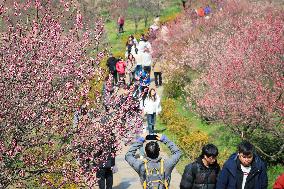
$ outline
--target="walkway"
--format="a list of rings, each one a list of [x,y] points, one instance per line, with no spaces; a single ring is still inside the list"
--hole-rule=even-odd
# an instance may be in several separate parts
[[[129,145],[127,146],[123,146],[123,147],[120,153],[116,158],[116,165],[118,168],[118,172],[114,174],[114,180],[113,189],[141,189],[142,187],[140,183],[139,176],[125,160],[125,155],[130,146]],[[176,168],[175,168],[172,173],[171,184],[170,189],[179,189],[179,185],[181,180],[181,175],[177,172]],[[160,87],[156,90],[159,92],[157,92],[160,96],[161,98],[163,91],[163,87]],[[166,160],[168,156],[165,152],[161,151],[161,156],[165,158]],[[151,83],[150,88],[155,86],[154,85],[154,81],[151,81]],[[153,77],[151,73],[151,78],[155,78]]]

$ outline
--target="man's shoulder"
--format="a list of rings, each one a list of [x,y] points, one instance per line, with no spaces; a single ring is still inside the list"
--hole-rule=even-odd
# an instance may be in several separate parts
[[[186,165],[186,168],[191,169],[197,167],[199,164],[196,160]]]
[[[266,165],[267,166],[265,161],[262,160],[259,155],[255,154],[255,157],[256,165],[258,168],[259,169],[266,169]]]
[[[193,161],[195,162],[192,162],[186,165],[185,168],[185,172],[191,172],[195,174],[197,172],[199,164],[197,161]]]

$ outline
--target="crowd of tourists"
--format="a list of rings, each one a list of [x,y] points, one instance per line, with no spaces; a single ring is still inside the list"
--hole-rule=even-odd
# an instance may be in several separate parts
[[[129,89],[130,86],[136,86],[134,96],[139,102],[139,110],[147,121],[147,129],[133,142],[125,156],[127,163],[139,174],[141,185],[144,189],[166,189],[170,188],[171,178],[171,173],[181,157],[182,153],[178,147],[164,135],[155,133],[156,116],[160,113],[162,109],[159,96],[156,89],[162,85],[162,71],[160,62],[152,59],[152,47],[149,38],[154,39],[158,32],[162,32],[163,27],[160,27],[158,16],[149,30],[148,34],[141,34],[140,38],[136,39],[133,35],[129,36],[125,45],[125,57],[115,57],[111,52],[107,61],[108,72],[113,79],[108,87],[106,86],[110,76],[106,78],[103,90],[113,93],[115,88]],[[217,160],[219,153],[217,146],[213,144],[207,144],[202,147],[200,155],[195,161],[185,166],[181,181],[172,181],[180,183],[180,189],[268,189],[268,184],[267,171],[265,162],[261,160],[254,147],[249,141],[242,141],[237,147],[237,151],[229,157],[221,170]],[[110,156],[105,164],[100,166],[97,175],[100,189],[111,189],[113,184],[113,173],[117,171],[115,167],[115,158]],[[166,159],[160,156],[160,146],[158,142],[164,143],[172,154]],[[211,12],[211,8],[207,6],[203,8],[196,9],[197,16],[208,16]],[[284,189],[284,174],[277,179],[274,185],[273,189]],[[118,21],[119,28],[119,32],[123,32],[124,18],[120,17]],[[154,80],[155,87],[150,88],[151,79]],[[150,78],[153,71],[154,78]],[[108,104],[104,106],[108,111]],[[76,123],[79,120],[75,119]]]
[[[126,43],[125,48],[125,57],[114,57],[111,52],[107,61],[107,66],[111,75],[113,79],[112,85],[119,88],[129,88],[129,86],[136,86],[134,95],[139,101],[140,106],[139,107],[140,111],[146,116],[147,120],[148,127],[146,128],[151,134],[154,133],[154,128],[156,120],[156,115],[160,113],[161,111],[160,97],[158,95],[156,89],[162,85],[162,78],[161,63],[158,61],[154,62],[152,56],[152,48],[151,44],[148,40],[148,35],[141,34],[139,41],[132,35],[130,35]],[[151,79],[155,79],[155,88],[150,88]],[[153,72],[154,78],[151,78],[151,72]]]

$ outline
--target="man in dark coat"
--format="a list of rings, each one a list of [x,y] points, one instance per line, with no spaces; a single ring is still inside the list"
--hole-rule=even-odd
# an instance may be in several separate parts
[[[98,151],[94,156],[94,165],[97,165],[99,169],[98,170],[96,174],[96,176],[98,179],[99,189],[112,189],[113,181],[113,170],[115,166],[115,160],[116,148],[114,144],[115,137],[113,133],[111,133],[112,138],[111,141],[106,143],[103,138],[101,138],[101,142],[104,144],[104,148]],[[106,161],[99,160],[97,163],[97,158],[99,158],[100,157],[106,157]],[[109,119],[106,118],[102,119],[102,123],[106,123],[108,120]]]
[[[97,174],[98,181],[99,187],[101,189],[112,189],[113,181],[113,169],[115,165],[115,158],[110,154],[109,154],[106,162],[99,165],[99,169],[96,174]]]
[[[197,159],[197,160],[190,164],[186,166],[184,171],[180,185],[180,189],[215,189],[216,187],[217,176],[219,172],[220,168],[218,164],[216,159],[218,155],[218,150],[216,146],[212,144],[208,144],[202,147],[202,154]]]
[[[267,189],[268,185],[268,181],[266,169],[266,165],[254,151],[254,147],[250,142],[244,141],[239,144],[238,149],[238,153],[232,154],[229,159],[225,162],[224,166],[217,180],[217,189]]]
[[[109,55],[109,58],[107,60],[107,64],[106,64],[109,70],[109,73],[113,75],[114,80],[114,84],[116,84],[118,82],[117,75],[116,64],[118,61],[113,55],[111,52]]]

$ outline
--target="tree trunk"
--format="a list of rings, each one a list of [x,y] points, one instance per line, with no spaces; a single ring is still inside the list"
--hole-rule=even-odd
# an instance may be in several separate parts
[[[144,18],[145,29],[147,27],[148,21],[148,14],[146,14]]]
[[[138,28],[138,24],[139,20],[135,20],[135,33],[137,33]]]

